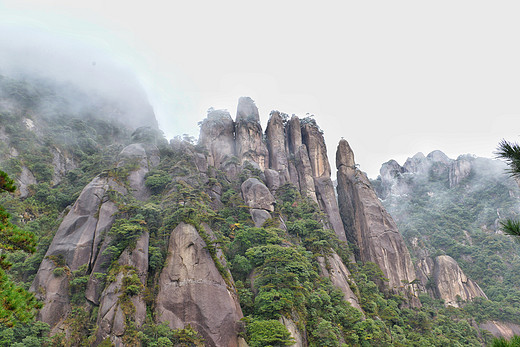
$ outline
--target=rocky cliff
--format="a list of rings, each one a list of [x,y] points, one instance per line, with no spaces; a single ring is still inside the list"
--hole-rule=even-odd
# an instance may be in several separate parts
[[[447,324],[451,319],[421,316],[438,308],[422,307],[418,299],[419,289],[453,307],[486,295],[463,271],[453,258],[443,255],[434,257],[420,237],[410,246],[417,261],[417,276],[411,256],[393,218],[388,213],[365,174],[357,168],[352,150],[345,139],[339,142],[336,158],[338,184],[336,197],[323,133],[312,117],[301,118],[272,110],[264,134],[258,109],[251,98],[239,98],[235,121],[227,111],[210,109],[201,125],[198,145],[177,138],[168,143],[150,127],[118,135],[116,127],[101,135],[109,126],[102,122],[95,130],[85,121],[75,121],[60,130],[75,129],[77,140],[72,147],[60,142],[38,153],[48,159],[49,166],[31,162],[37,155],[25,153],[11,128],[0,122],[0,137],[9,144],[0,157],[23,185],[23,198],[15,197],[22,221],[42,223],[42,253],[26,263],[30,265],[39,261],[31,289],[44,303],[37,319],[49,324],[55,337],[74,345],[153,346],[158,343],[223,346],[268,345],[354,345],[366,340],[375,345],[389,345],[394,341],[434,345],[437,337],[427,326]],[[462,187],[475,172],[472,158],[449,159],[439,151],[425,156],[419,153],[401,166],[395,160],[384,165],[376,190],[387,197],[407,196],[415,191],[408,181],[413,175],[426,173],[447,187]],[[39,146],[49,139],[48,129],[24,116],[19,122],[24,134],[38,134]],[[50,216],[60,222],[56,229],[34,209],[36,202],[59,210]],[[464,237],[471,243],[475,236],[469,232]],[[72,183],[82,190],[67,190]],[[71,191],[70,202],[62,197]]]
[[[446,255],[441,255],[432,260],[428,257],[420,260],[417,265],[418,271],[418,277],[423,287],[431,293],[433,297],[443,300],[446,306],[460,307],[465,302],[472,300],[477,297],[488,298],[478,285],[478,284],[466,276],[454,259]]]
[[[347,234],[348,240],[357,246],[356,258],[364,262],[370,261],[378,264],[385,276],[389,280],[388,285],[392,291],[403,292],[415,297],[416,290],[410,283],[416,279],[415,272],[408,250],[392,218],[386,211],[377,197],[366,175],[356,168],[353,152],[346,140],[341,140],[338,146],[336,160],[338,185],[337,187],[340,210],[342,218]],[[413,304],[420,305],[417,299],[413,299]]]

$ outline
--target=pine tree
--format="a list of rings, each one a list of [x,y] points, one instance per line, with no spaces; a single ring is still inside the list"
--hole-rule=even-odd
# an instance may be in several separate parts
[[[499,144],[498,150],[496,153],[499,158],[504,159],[509,166],[510,167],[509,172],[511,176],[517,179],[520,179],[520,145],[516,143],[505,141],[507,140],[502,140]],[[501,222],[501,225],[503,232],[516,238],[516,240],[520,242],[520,221],[509,219]]]
[[[36,242],[34,234],[23,230],[10,222],[10,214],[0,205],[0,324],[11,326],[19,322],[27,322],[34,317],[35,309],[41,307],[40,303],[36,300],[33,294],[28,292],[23,288],[14,283],[5,272],[11,265],[6,259],[6,252],[10,252],[20,250],[31,253],[36,250]],[[4,172],[0,170],[0,193],[8,192],[13,193],[16,188],[13,180]]]

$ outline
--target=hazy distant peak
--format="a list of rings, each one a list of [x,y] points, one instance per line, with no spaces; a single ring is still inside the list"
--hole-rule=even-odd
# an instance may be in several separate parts
[[[451,160],[446,154],[439,150],[435,150],[433,151],[427,155],[427,158],[434,162],[440,162],[445,164],[449,164],[451,161]]]

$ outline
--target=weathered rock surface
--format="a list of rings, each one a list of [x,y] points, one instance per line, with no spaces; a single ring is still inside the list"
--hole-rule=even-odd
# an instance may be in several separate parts
[[[237,111],[237,116],[235,124],[235,139],[236,153],[242,165],[246,160],[257,164],[262,171],[269,167],[269,154],[266,146],[263,140],[263,135],[262,128],[259,121],[258,109],[254,103],[250,98],[243,97],[239,99]]]
[[[450,188],[457,186],[461,181],[468,177],[471,173],[472,167],[471,162],[467,156],[461,156],[451,163],[449,167],[449,182]]]
[[[110,229],[115,219],[114,215],[118,209],[115,203],[109,199],[108,191],[113,190],[125,195],[129,193],[123,185],[107,175],[100,175],[94,179],[86,186],[61,224],[41,264],[31,288],[44,303],[44,307],[39,313],[38,318],[47,323],[53,328],[66,317],[70,309],[68,281],[64,280],[65,275],[57,276],[53,274],[55,267],[64,266],[71,272],[86,264],[91,277],[87,285],[86,298],[95,304],[99,303],[100,283],[92,273],[106,271],[106,256],[102,256],[102,252],[108,245],[110,239],[104,236]],[[144,184],[144,175],[150,166],[158,162],[158,152],[154,146],[150,146],[147,151],[145,145],[135,144],[125,148],[120,155],[120,167],[132,159],[138,164],[135,169],[130,172],[128,179],[130,189],[138,198],[147,193]]]
[[[345,301],[349,302],[352,306],[363,312],[359,303],[358,298],[349,285],[349,281],[353,281],[350,273],[341,259],[335,252],[333,255],[327,257],[327,261],[329,265],[328,269],[325,259],[323,257],[319,257],[318,260],[322,276],[329,277],[333,285],[340,289],[343,292]]]
[[[286,141],[284,123],[282,118],[279,112],[273,111],[267,124],[266,133],[267,145],[269,153],[269,168],[279,173],[279,186],[291,181],[290,180],[288,160],[286,150]]]
[[[57,147],[50,149],[53,156],[52,164],[54,173],[53,171],[52,184],[58,184],[69,171],[74,169],[76,166],[75,162],[68,156],[64,153]]]
[[[299,186],[301,194],[310,198],[317,203],[316,190],[312,174],[312,170],[308,153],[306,145],[303,144],[298,148],[294,154],[295,162],[295,167],[297,171],[298,177]]]
[[[467,277],[454,259],[447,255],[442,255],[437,257],[433,261],[430,259],[425,259],[421,260],[419,268],[423,275],[419,276],[419,280],[426,286],[426,283],[430,282],[431,290],[435,298],[444,300],[446,306],[460,307],[461,301],[469,301],[477,297],[481,297],[488,298],[480,288],[477,283]]]
[[[294,321],[283,316],[281,318],[280,316],[280,321],[287,329],[291,335],[295,342],[295,343],[289,346],[293,347],[303,347],[307,345],[303,335],[301,334],[296,325]]]
[[[97,336],[97,341],[100,342],[104,339],[109,338],[117,346],[123,346],[122,338],[124,334],[126,326],[126,315],[122,306],[120,299],[123,295],[128,295],[124,289],[124,278],[136,274],[144,288],[146,281],[148,269],[148,250],[149,236],[146,231],[137,241],[134,249],[128,249],[124,251],[118,259],[118,263],[121,269],[116,276],[115,280],[106,286],[102,294],[100,303],[97,323],[98,327]],[[136,328],[141,327],[146,318],[146,305],[143,299],[143,293],[129,297],[131,304],[135,310],[132,314],[131,320],[134,322]]]
[[[256,178],[250,178],[243,182],[241,188],[243,197],[246,204],[252,209],[262,209],[267,211],[274,212],[274,206],[275,200],[273,196],[265,184]]]
[[[426,172],[430,165],[427,159],[422,152],[419,152],[412,157],[407,159],[404,164],[403,167],[404,171],[407,172],[413,173]]]
[[[492,333],[496,337],[503,337],[507,339],[511,338],[515,335],[520,335],[520,325],[515,324],[507,322],[495,321],[488,321],[479,325],[480,328],[488,331]]]
[[[303,143],[305,143],[308,150],[313,177],[330,177],[331,173],[330,165],[328,160],[327,151],[323,135],[320,129],[316,125],[309,123],[303,124],[301,130]]]
[[[223,110],[214,110],[209,112],[207,118],[202,121],[199,139],[199,144],[203,145],[209,152],[208,163],[211,166],[218,168],[228,159],[235,155],[235,128],[234,123],[229,113]]]
[[[20,192],[20,196],[23,198],[28,196],[29,192],[29,186],[37,183],[36,179],[33,174],[26,166],[22,166],[22,170],[20,175],[18,179],[17,180],[17,185]]]
[[[378,265],[389,280],[388,285],[391,290],[396,291],[415,294],[415,290],[412,286],[406,284],[415,280],[415,272],[410,255],[393,219],[386,211],[377,197],[366,175],[355,168],[354,155],[347,141],[341,139],[337,151],[336,163],[338,170],[338,197],[341,216],[349,240],[357,245],[359,251],[356,257],[362,261],[371,261]],[[411,303],[419,305],[418,299]]]
[[[331,178],[331,172],[330,165],[328,160],[327,151],[323,134],[316,124],[309,122],[302,125],[301,130],[302,140],[307,149],[310,164],[312,172],[312,178],[317,201],[320,207],[328,217],[329,227],[333,230],[340,240],[346,241],[346,237],[344,228],[342,224],[341,218],[333,184]],[[303,192],[302,182],[310,181],[305,171],[305,176],[300,178],[300,185]],[[305,159],[302,153],[304,149],[303,144],[300,148],[300,158]]]
[[[159,321],[168,322],[170,327],[176,329],[183,328],[189,324],[204,337],[206,346],[238,346],[238,322],[243,317],[236,294],[227,284],[218,270],[209,252],[206,248],[206,244],[193,226],[181,223],[173,231],[170,238],[166,265],[160,276],[156,310]]]

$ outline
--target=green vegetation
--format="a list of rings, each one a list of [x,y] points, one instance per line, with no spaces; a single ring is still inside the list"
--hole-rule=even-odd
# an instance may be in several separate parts
[[[519,324],[520,310],[519,304],[520,292],[520,247],[507,236],[501,234],[498,227],[498,218],[516,219],[520,213],[518,201],[520,191],[516,183],[505,175],[503,171],[504,167],[495,161],[487,159],[468,157],[472,167],[471,174],[456,185],[450,188],[447,169],[438,169],[434,175],[433,168],[424,175],[406,174],[400,179],[410,188],[407,195],[390,196],[383,202],[388,211],[392,214],[412,253],[415,258],[426,250],[431,257],[446,254],[454,258],[467,276],[476,281],[486,294],[489,300],[478,298],[464,305],[462,315],[478,324],[492,320],[504,321]]]
[[[36,300],[33,294],[28,292],[22,287],[14,283],[4,271],[11,267],[12,263],[8,261],[5,252],[21,251],[31,253],[35,251],[36,244],[34,234],[28,231],[24,231],[10,222],[10,216],[1,205],[0,208],[0,324],[11,326],[19,322],[25,323],[31,320],[35,314],[36,310],[42,306]],[[0,193],[7,192],[13,193],[16,188],[13,180],[4,172],[0,170]]]

